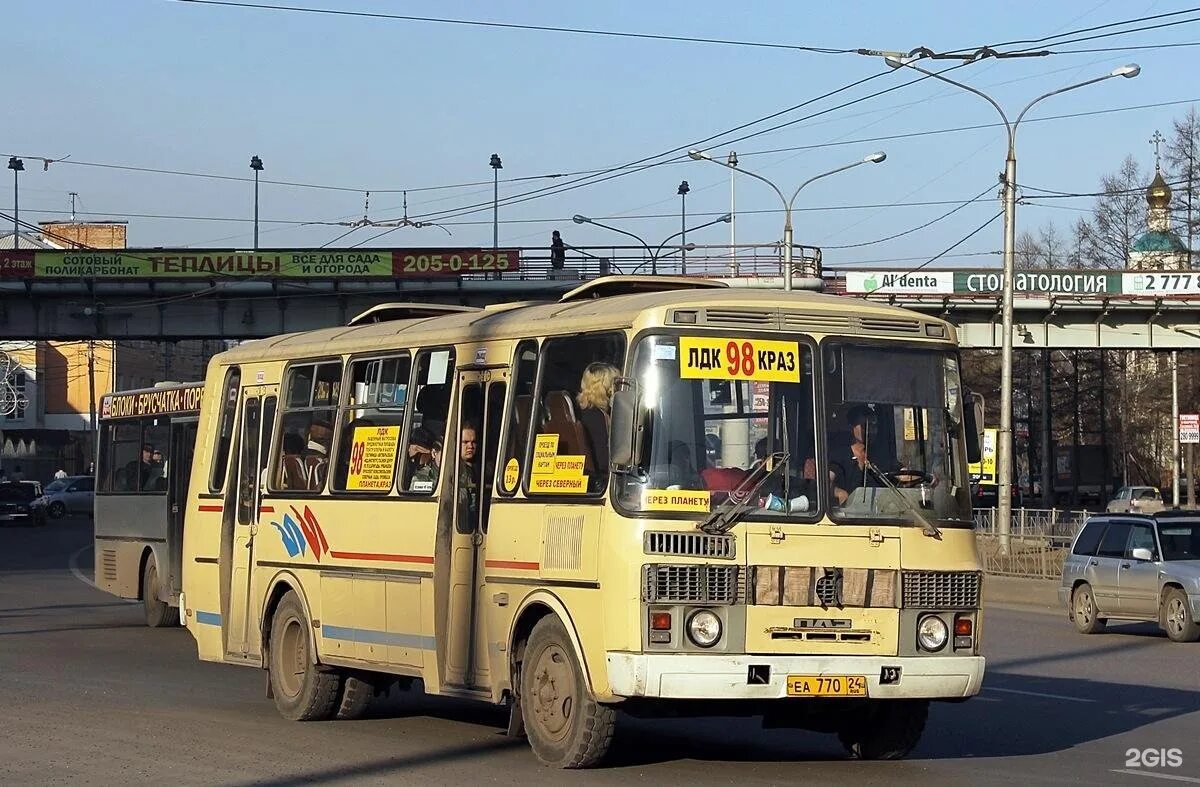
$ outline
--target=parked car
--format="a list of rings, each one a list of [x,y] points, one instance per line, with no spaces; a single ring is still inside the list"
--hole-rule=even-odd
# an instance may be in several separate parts
[[[1108,502],[1106,510],[1113,513],[1156,513],[1164,509],[1165,505],[1160,491],[1157,487],[1143,486],[1130,486],[1119,489],[1113,499]]]
[[[54,481],[47,485],[43,494],[34,501],[33,505],[51,519],[58,519],[70,514],[92,514],[94,498],[94,478],[90,476],[70,476]]]
[[[22,482],[5,482],[0,484],[0,525],[40,525],[45,524],[45,519],[35,512],[32,505],[36,489],[33,485]]]
[[[1200,641],[1200,543],[1200,512],[1172,510],[1153,514],[1100,514],[1089,519],[1075,539],[1064,565],[1059,595],[1077,629],[1086,635],[1101,632],[1109,619],[1118,619],[1155,622],[1176,642]]]

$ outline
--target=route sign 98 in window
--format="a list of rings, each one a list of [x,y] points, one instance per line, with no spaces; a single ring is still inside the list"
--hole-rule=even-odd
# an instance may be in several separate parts
[[[679,338],[680,377],[684,379],[751,380],[767,382],[798,382],[802,373],[799,342],[743,338],[701,337],[684,337]]]

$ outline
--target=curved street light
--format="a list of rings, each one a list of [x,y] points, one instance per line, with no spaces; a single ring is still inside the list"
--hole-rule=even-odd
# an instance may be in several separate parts
[[[997,517],[999,521],[999,546],[1002,553],[1008,553],[1011,528],[1012,444],[1012,365],[1013,287],[1015,247],[1016,173],[1016,134],[1019,124],[1031,108],[1046,98],[1117,77],[1134,78],[1140,74],[1140,66],[1131,64],[1119,67],[1107,74],[1045,93],[1028,102],[1013,121],[992,97],[975,88],[913,64],[919,57],[900,57],[889,55],[883,59],[893,69],[907,68],[963,89],[984,99],[998,112],[1006,129],[1008,145],[1004,177],[1004,234],[1002,306],[1002,365],[1000,421],[996,451],[998,486]],[[1043,479],[1043,491],[1049,487]],[[1047,466],[1043,457],[1043,470]]]
[[[633,233],[579,214],[573,216],[572,221],[577,224],[591,224],[626,236],[634,239],[646,250],[651,266],[651,275],[657,275],[657,262],[660,257],[671,256],[662,254],[662,250],[670,241],[687,233],[692,232],[720,223],[729,223],[732,219],[732,214],[727,213],[717,219],[679,231],[668,237],[654,249],[641,237]],[[695,244],[683,244],[671,253],[684,253],[695,249]],[[647,263],[642,262],[631,271],[631,275]],[[682,271],[686,274],[686,268]]]
[[[804,187],[815,181],[867,163],[880,163],[887,159],[886,152],[876,152],[856,161],[816,175],[801,183],[793,193],[790,199],[786,198],[783,193],[773,182],[758,174],[741,167],[736,167],[737,171],[761,181],[771,187],[779,197],[784,206],[785,220],[783,241],[784,261],[784,289],[789,292],[792,288],[792,257],[793,235],[792,210],[795,199]],[[694,160],[705,160],[729,169],[735,169],[735,165],[714,158],[705,151],[691,149],[687,155]],[[807,276],[816,276],[814,271],[804,271]]]

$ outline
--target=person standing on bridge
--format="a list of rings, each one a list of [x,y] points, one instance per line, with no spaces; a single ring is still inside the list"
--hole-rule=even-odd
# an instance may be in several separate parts
[[[559,230],[552,231],[552,239],[550,249],[550,256],[551,266],[553,270],[562,270],[565,266],[565,244],[562,239]]]

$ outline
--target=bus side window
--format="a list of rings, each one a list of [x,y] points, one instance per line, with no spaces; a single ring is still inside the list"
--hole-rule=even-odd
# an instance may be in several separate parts
[[[217,438],[212,459],[212,475],[209,482],[209,492],[221,492],[224,487],[231,446],[240,386],[240,367],[233,367],[228,370],[222,390],[221,400],[218,405],[220,409]]]
[[[409,355],[394,357],[357,360],[351,364],[348,396],[340,416],[340,437],[337,457],[333,469],[332,489],[387,494],[391,490],[404,422],[411,365]],[[385,466],[382,451],[386,447],[391,462]]]
[[[455,455],[445,456],[446,432],[455,360],[454,349],[423,350],[417,354],[412,384],[413,392],[413,412],[410,420],[409,434],[402,435],[400,453],[403,460],[400,471],[401,491],[414,494],[432,495],[436,490],[442,467],[447,460],[453,462]],[[418,440],[435,443],[431,446],[417,446]]]
[[[107,443],[105,455],[102,459],[104,466],[101,478],[101,492],[137,492],[138,477],[136,470],[140,461],[141,435],[140,423],[136,421],[110,423],[106,428],[110,431],[103,444]],[[135,469],[133,473],[128,472],[130,468]]]
[[[524,461],[533,407],[537,365],[537,343],[531,340],[521,341],[516,350],[514,361],[512,404],[508,421],[506,443],[502,459],[501,468],[507,468],[512,461],[519,465]],[[499,488],[501,494],[507,496],[514,494],[519,486],[519,472],[511,487],[505,484],[505,473],[501,472]]]
[[[342,365],[339,360],[312,364],[296,365],[289,368],[284,388],[285,398],[279,431],[275,465],[268,478],[274,491],[320,492],[324,489],[334,435],[333,428],[340,395]]]
[[[587,493],[600,493],[607,487],[609,464],[609,436],[611,403],[614,380],[619,376],[624,360],[624,337],[620,334],[597,334],[549,339],[542,344],[536,412],[534,416],[537,435],[556,436],[556,456],[561,457],[582,457]]]

